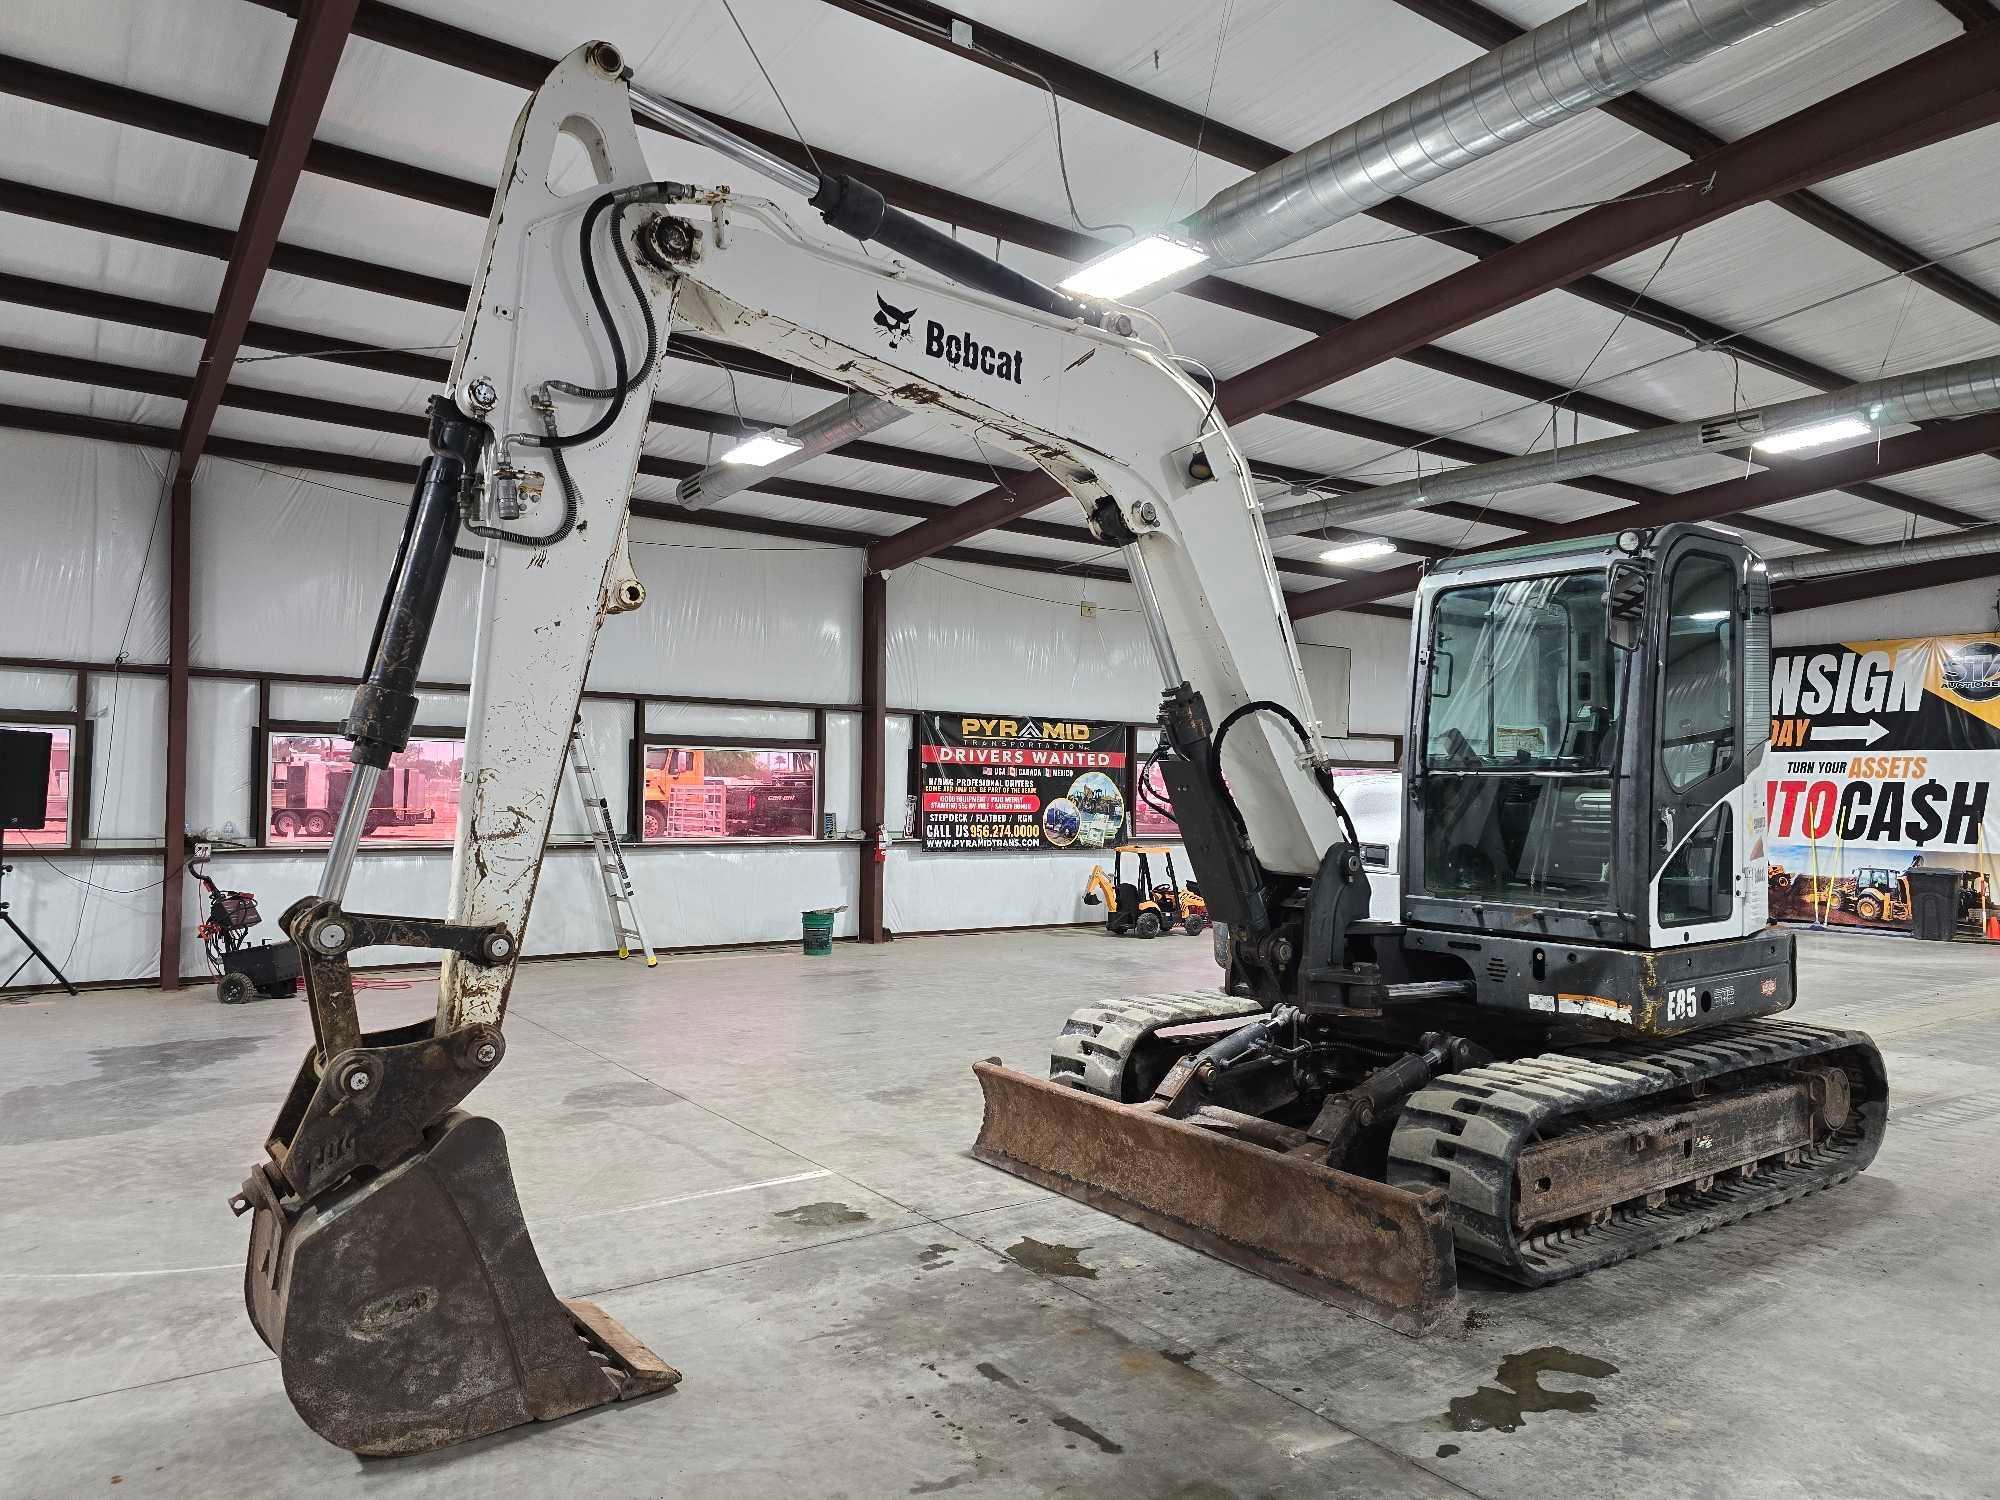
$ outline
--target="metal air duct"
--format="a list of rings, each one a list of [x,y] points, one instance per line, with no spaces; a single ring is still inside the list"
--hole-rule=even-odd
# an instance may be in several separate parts
[[[1568,117],[1611,101],[1679,68],[1822,5],[1827,0],[1592,0],[1221,192],[1180,227],[1208,254],[1207,269],[1248,263],[1437,178]]]
[[[1951,560],[2000,552],[2000,523],[1929,538],[1770,559],[1767,564],[1769,578],[1774,586],[1885,568]]]
[[[1450,502],[1478,503],[1513,490],[1708,452],[1740,449],[1835,422],[1852,421],[1858,437],[1896,425],[1972,415],[2000,408],[2000,358],[1987,358],[1862,384],[1775,405],[1445,471],[1420,479],[1265,513],[1267,531],[1274,536],[1296,535],[1332,526],[1351,527],[1389,515]]]

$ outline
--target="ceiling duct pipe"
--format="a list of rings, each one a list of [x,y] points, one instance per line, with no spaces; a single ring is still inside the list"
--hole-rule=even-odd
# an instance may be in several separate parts
[[[1828,443],[1874,436],[1882,429],[1910,423],[1968,416],[2000,408],[2000,358],[1987,358],[1865,383],[1788,402],[1440,472],[1421,479],[1266,512],[1266,529],[1273,537],[1317,532],[1328,526],[1350,527],[1390,515],[1452,502],[1479,503],[1514,490],[1704,453],[1739,449],[1820,446],[1796,440],[1820,436]]]
[[[1222,191],[1188,219],[1101,256],[1063,284],[1065,289],[1116,299],[1180,274],[1247,264],[1408,192],[1579,113],[1603,105],[1679,68],[1828,3],[1824,0],[1591,0]]]
[[[1773,586],[1888,568],[1945,561],[2000,553],[2000,523],[1931,538],[1896,542],[1825,553],[1811,553],[1770,559],[1766,565]]]
[[[891,402],[855,393],[791,425],[783,432],[782,443],[793,445],[766,463],[717,461],[681,481],[678,490],[679,503],[690,509],[700,509],[903,419],[905,411]]]

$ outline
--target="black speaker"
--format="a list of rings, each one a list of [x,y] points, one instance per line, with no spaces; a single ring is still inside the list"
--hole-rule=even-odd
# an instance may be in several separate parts
[[[0,830],[41,830],[45,825],[53,735],[49,732],[0,729]]]

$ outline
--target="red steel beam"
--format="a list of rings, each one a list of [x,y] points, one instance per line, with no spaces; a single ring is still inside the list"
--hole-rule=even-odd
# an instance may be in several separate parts
[[[1800,191],[1773,200],[1793,216],[1949,300],[1986,321],[2000,324],[2000,298],[1950,269],[1925,263],[1930,258],[1812,192]],[[1687,155],[1699,156],[1724,144],[1723,138],[1639,92],[1598,106],[1599,111]],[[1525,29],[1474,0],[1395,0],[1396,4],[1482,47],[1495,50],[1523,34]],[[1984,8],[1987,0],[1944,0]],[[1996,13],[1986,10],[1986,19],[1993,19]]]
[[[164,754],[163,845],[158,984],[163,991],[181,988],[180,968],[185,910],[184,869],[189,718],[189,674],[191,647],[191,563],[192,468],[171,474],[168,501],[168,572],[167,589],[168,631],[167,695]]]
[[[1606,512],[1536,531],[1533,540],[1538,543],[1599,534],[1616,529],[1654,526],[1675,521],[1721,520],[1744,510],[1793,500],[1843,487],[1857,480],[1884,478],[1978,454],[2000,445],[2000,411],[1911,432],[1735,479],[1692,489],[1640,506]],[[1421,564],[1380,571],[1367,582],[1341,584],[1289,595],[1288,609],[1294,619],[1369,604],[1415,588],[1424,575]]]
[[[882,943],[887,936],[884,917],[887,838],[886,829],[887,579],[878,573],[864,573],[862,583],[860,646],[861,732],[860,763],[861,787],[861,835],[858,880],[858,937],[864,943]]]
[[[164,990],[179,989],[184,907],[183,877],[188,751],[192,482],[308,154],[359,0],[310,0],[297,22],[217,300],[169,462],[170,483],[168,603],[169,619],[168,694],[164,751],[164,847],[158,982]]]
[[[196,467],[278,241],[279,233],[301,176],[358,4],[358,0],[308,0],[297,22],[196,375],[182,418],[174,468],[191,473]]]
[[[0,55],[0,90],[254,158],[263,130],[253,123]],[[813,155],[830,170],[853,172],[906,209],[1073,260],[1087,260],[1105,247],[1089,235],[974,200],[819,148]],[[490,77],[533,87],[551,65],[545,59],[369,0],[363,0],[353,34]],[[0,180],[0,209],[195,252],[227,254],[227,232]],[[443,208],[484,217],[491,193],[478,183],[412,168],[405,163],[316,141],[305,170]],[[1400,356],[1422,368],[1634,429],[1666,424],[1665,416],[1435,346]],[[279,244],[273,268],[454,309],[463,307],[467,290],[436,278]],[[1631,314],[1683,336],[1709,342],[1725,341],[1745,361],[1827,390],[1852,382],[1846,377],[1680,309],[1647,300]],[[1348,320],[1333,312],[1211,276],[1180,287],[1181,294],[1318,335],[1343,327]],[[1508,455],[1435,435],[1412,433],[1385,439],[1374,430],[1388,425],[1315,404],[1293,401],[1273,411],[1279,419],[1477,462]],[[1399,199],[1378,211],[1387,222],[1434,235],[1468,254],[1486,256],[1510,242]],[[798,143],[723,115],[710,117],[804,168],[813,164]],[[1974,525],[1978,519],[1889,491],[1868,491],[1860,497],[1951,524]],[[803,373],[739,350],[729,362],[794,384],[823,383]],[[1600,305],[1629,294],[1600,278],[1585,278],[1572,288]],[[1577,477],[1564,485],[1617,498],[1645,498],[1622,492],[1616,479]],[[1771,525],[1770,534],[1816,546],[1836,547],[1840,540]],[[1507,524],[1502,513],[1441,505],[1439,514]],[[1283,153],[1248,137],[1258,165]],[[252,0],[290,14],[299,0]],[[690,338],[678,341],[689,354],[706,341]],[[1153,101],[1173,121],[1185,111]],[[1190,140],[1200,121],[1189,113],[1184,123]]]
[[[2000,27],[1989,27],[1953,40],[1634,189],[1634,195],[1593,209],[1221,382],[1219,408],[1233,424],[1263,413],[1742,208],[2000,120]],[[883,572],[1055,500],[1063,490],[1045,474],[965,501],[948,517],[912,528],[870,549],[870,567]],[[1659,192],[1685,184],[1700,184],[1701,192]]]
[[[1354,320],[1335,334],[1315,338],[1225,382],[1220,405],[1227,418],[1238,422],[1395,357],[1401,350],[1444,336],[1741,209],[2000,120],[2000,30],[1988,29],[1953,40],[1633,189],[1620,201],[1599,206]],[[1699,192],[1662,192],[1693,183]]]

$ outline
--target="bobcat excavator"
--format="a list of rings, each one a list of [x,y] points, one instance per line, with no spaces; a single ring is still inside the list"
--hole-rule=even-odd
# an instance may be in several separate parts
[[[683,326],[978,434],[1056,476],[1128,567],[1163,676],[1167,784],[1211,911],[1229,924],[1227,983],[1212,994],[1117,1002],[1081,1013],[1058,1040],[1053,1081],[983,1064],[982,1158],[1400,1328],[1423,1328],[1450,1297],[1456,1248],[1529,1282],[1568,1275],[1836,1181],[1865,1165],[1883,1128],[1880,1058],[1864,1036],[1758,1020],[1793,1001],[1791,940],[1763,932],[1763,737],[1768,603],[1752,554],[1730,533],[1691,527],[1464,561],[1426,583],[1418,625],[1402,921],[1370,921],[1361,851],[1329,774],[1249,473],[1209,394],[1119,311],[1042,286],[892,208],[855,179],[807,174],[631,82],[615,48],[595,42],[562,59],[518,119],[447,388],[431,405],[429,445],[349,720],[354,773],[317,890],[283,918],[301,959],[315,1038],[233,1209],[251,1216],[245,1300],[300,1415],[327,1440],[367,1455],[407,1454],[665,1389],[679,1374],[595,1305],[555,1296],[528,1236],[500,1127],[459,1107],[503,1059],[505,1014],[585,675],[601,620],[644,603],[626,552],[626,513],[664,339]],[[349,911],[346,890],[375,785],[415,723],[422,659],[455,553],[477,562],[475,650],[455,859],[443,917]],[[782,184],[873,253],[807,236],[774,204],[727,189],[653,180],[632,125],[635,108]],[[434,1019],[370,1032],[358,1016],[349,955],[381,946],[444,950]],[[578,147],[594,182],[558,191]]]

